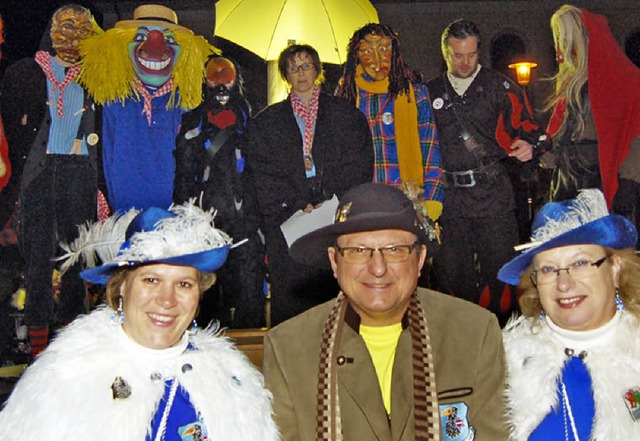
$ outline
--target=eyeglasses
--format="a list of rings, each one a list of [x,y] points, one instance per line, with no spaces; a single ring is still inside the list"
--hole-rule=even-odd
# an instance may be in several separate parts
[[[535,286],[546,285],[556,283],[558,277],[561,271],[565,271],[575,279],[582,279],[587,278],[595,274],[599,268],[606,260],[610,256],[606,256],[596,261],[591,261],[584,259],[577,260],[564,268],[556,268],[550,265],[546,265],[532,271],[531,274],[531,279]]]
[[[311,69],[315,68],[315,64],[311,63],[304,63],[300,65],[291,65],[287,68],[287,72],[291,74],[295,74],[301,70],[306,71],[312,70]]]
[[[359,247],[341,247],[336,244],[335,247],[347,263],[368,263],[372,257],[375,251],[379,251],[386,263],[399,263],[407,261],[413,250],[419,247],[420,243],[416,241],[416,242],[410,245],[391,245],[381,248]]]

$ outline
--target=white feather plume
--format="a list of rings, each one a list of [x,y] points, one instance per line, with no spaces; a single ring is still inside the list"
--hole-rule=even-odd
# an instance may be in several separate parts
[[[90,223],[78,227],[79,237],[70,244],[61,243],[60,246],[67,252],[56,260],[65,260],[61,267],[61,272],[66,271],[82,257],[87,268],[94,267],[98,264],[142,262],[197,253],[222,247],[231,244],[232,240],[225,232],[215,228],[214,219],[216,213],[213,209],[205,211],[195,204],[195,198],[180,205],[172,205],[168,210],[177,215],[161,219],[152,230],[135,233],[129,240],[128,249],[120,249],[126,238],[126,230],[133,219],[139,214],[140,210],[132,209],[121,215],[114,215],[102,222]]]
[[[561,218],[557,219],[547,219],[546,224],[535,230],[532,236],[532,241],[541,243],[552,239],[562,234],[588,223],[609,215],[605,199],[603,194],[600,190],[594,189],[585,189],[580,191],[573,204]]]
[[[215,212],[211,210],[205,211],[195,205],[195,198],[181,205],[174,205],[169,210],[178,216],[166,218],[159,221],[155,230],[134,234],[130,241],[130,246],[114,259],[113,262],[139,262],[197,253],[222,247],[231,243],[231,238],[224,232],[215,228],[214,223]]]
[[[78,237],[72,242],[68,244],[64,242],[60,243],[60,246],[66,253],[55,260],[63,261],[60,270],[62,274],[70,268],[82,257],[86,268],[91,268],[101,263],[105,263],[115,260],[121,245],[124,241],[127,228],[132,220],[140,211],[136,209],[131,209],[123,214],[117,215],[113,215],[101,222],[88,223],[78,226]]]

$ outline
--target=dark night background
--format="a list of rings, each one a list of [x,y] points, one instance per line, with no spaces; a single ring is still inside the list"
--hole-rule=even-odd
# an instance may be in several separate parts
[[[506,66],[515,52],[524,52],[535,57],[540,66],[534,71],[532,83],[528,90],[534,104],[544,93],[544,83],[537,81],[553,74],[556,69],[548,20],[553,11],[566,2],[555,0],[495,0],[491,1],[435,0],[371,0],[378,11],[380,22],[391,25],[401,38],[404,57],[411,67],[422,72],[427,80],[445,68],[439,49],[439,35],[450,20],[463,17],[476,21],[483,35],[482,64],[508,74],[512,74]],[[225,40],[213,36],[215,21],[215,0],[157,0],[143,1],[121,0],[79,0],[75,2],[89,8],[101,26],[108,30],[118,19],[130,19],[136,6],[147,3],[163,4],[175,10],[181,23],[206,38],[241,65],[246,85],[246,94],[256,111],[266,106],[266,64],[254,54]],[[5,42],[2,47],[3,57],[0,63],[0,79],[8,64],[21,58],[33,56],[39,47],[41,38],[51,14],[60,6],[71,2],[62,0],[0,0],[0,13],[4,19]],[[640,16],[636,2],[617,0],[576,0],[569,3],[607,16],[612,30],[622,46],[627,45],[629,55],[638,65],[640,56]],[[325,65],[327,81],[326,88],[333,89],[342,70],[336,65]],[[510,35],[516,35],[520,41],[508,41]]]

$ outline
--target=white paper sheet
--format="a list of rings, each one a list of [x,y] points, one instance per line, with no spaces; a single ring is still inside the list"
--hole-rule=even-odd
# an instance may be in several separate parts
[[[309,213],[299,210],[296,212],[280,226],[288,246],[290,246],[297,239],[305,234],[317,229],[323,227],[332,223],[339,203],[338,199],[334,193],[332,198],[323,202],[321,206]]]

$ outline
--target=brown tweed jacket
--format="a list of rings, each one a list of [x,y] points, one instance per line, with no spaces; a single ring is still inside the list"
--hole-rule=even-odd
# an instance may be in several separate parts
[[[418,287],[419,298],[425,310],[435,362],[436,382],[440,404],[463,402],[468,406],[468,421],[476,429],[475,441],[498,441],[508,439],[504,425],[504,353],[500,330],[494,315],[471,303]],[[399,340],[395,361],[392,383],[392,413],[388,416],[384,407],[375,371],[365,344],[357,332],[349,326],[344,326],[340,353],[348,362],[338,366],[338,381],[344,441],[414,441],[414,431],[411,350],[411,337],[408,329],[404,329]],[[316,395],[321,334],[333,300],[309,310],[270,330],[265,336],[263,370],[267,387],[274,395],[275,419],[281,430],[284,441],[316,441]]]

